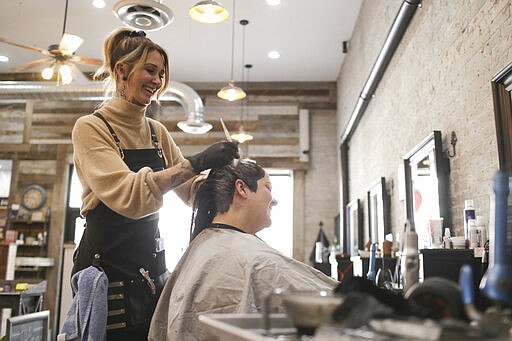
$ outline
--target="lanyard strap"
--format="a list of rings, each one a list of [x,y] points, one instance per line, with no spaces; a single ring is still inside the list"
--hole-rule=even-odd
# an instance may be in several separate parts
[[[210,226],[212,228],[228,229],[236,231],[243,233],[247,233],[246,232],[236,227],[230,225],[219,223],[211,223]]]

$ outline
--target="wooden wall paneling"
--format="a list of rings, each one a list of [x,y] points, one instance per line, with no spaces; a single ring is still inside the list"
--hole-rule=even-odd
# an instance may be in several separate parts
[[[30,100],[26,102],[26,106],[25,111],[23,118],[23,135],[22,142],[23,144],[27,144],[29,143],[32,132],[32,117],[34,106],[34,100]]]

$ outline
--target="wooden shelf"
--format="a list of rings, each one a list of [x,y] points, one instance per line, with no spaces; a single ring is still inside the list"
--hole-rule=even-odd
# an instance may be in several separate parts
[[[17,231],[19,239],[21,233],[25,236],[25,241],[29,238],[29,244],[21,243],[17,243],[17,248],[15,264],[15,279],[36,279],[40,280],[45,278],[47,269],[54,265],[54,259],[46,258],[48,251],[48,246],[45,240],[37,239],[44,235],[48,239],[49,227],[49,219],[41,220],[22,219],[16,218],[7,221],[7,231]]]

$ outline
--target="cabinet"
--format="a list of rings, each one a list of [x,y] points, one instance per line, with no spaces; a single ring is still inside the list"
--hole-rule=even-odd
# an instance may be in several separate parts
[[[47,257],[48,246],[47,242],[48,238],[48,233],[49,217],[47,216],[41,220],[23,219],[16,218],[8,221],[8,231],[14,231],[14,235],[17,236],[17,249],[15,267],[15,279],[22,279],[30,282],[44,280],[46,277],[46,268],[53,265],[53,260]]]

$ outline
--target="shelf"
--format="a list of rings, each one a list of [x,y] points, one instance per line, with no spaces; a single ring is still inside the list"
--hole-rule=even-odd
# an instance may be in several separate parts
[[[44,224],[48,222],[47,220],[42,220],[18,219],[11,219],[10,222],[14,224]]]
[[[18,244],[17,243],[18,247],[27,247],[40,248],[44,248],[48,245],[46,244]]]
[[[16,257],[15,264],[17,267],[20,266],[30,266],[51,267],[55,265],[55,261],[53,258],[41,257]]]

